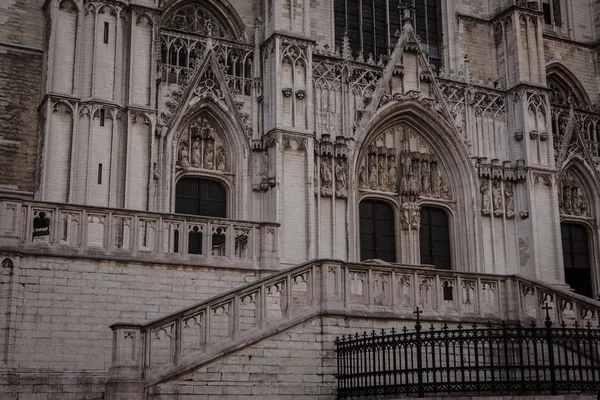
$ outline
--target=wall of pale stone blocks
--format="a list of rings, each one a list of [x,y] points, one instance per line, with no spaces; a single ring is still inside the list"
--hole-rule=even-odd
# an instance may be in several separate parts
[[[15,321],[11,333],[14,337],[14,346],[9,352],[8,365],[20,369],[57,371],[72,370],[106,371],[111,364],[112,333],[108,326],[117,322],[146,322],[173,312],[234,288],[257,278],[259,274],[252,271],[225,270],[112,262],[29,257],[15,261],[14,281],[17,289],[13,291],[13,304],[17,305],[11,318]]]

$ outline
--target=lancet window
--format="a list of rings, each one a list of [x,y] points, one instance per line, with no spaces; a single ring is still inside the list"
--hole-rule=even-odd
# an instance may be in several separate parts
[[[251,95],[252,84],[253,46],[242,37],[237,37],[232,27],[214,12],[200,4],[188,4],[175,12],[163,22],[160,33],[161,49],[160,59],[162,80],[168,83],[183,83],[195,66],[196,62],[202,57],[206,49],[206,41],[210,37],[213,43],[212,47],[218,60],[224,67],[224,73],[229,88],[234,94]]]
[[[335,0],[334,5],[336,46],[341,48],[344,34],[347,30],[350,46],[353,52],[363,54],[365,59],[372,55],[375,60],[390,54],[390,48],[395,45],[395,32],[401,29],[401,16],[399,8],[401,0]],[[420,37],[423,48],[429,55],[430,63],[439,68],[440,59],[441,31],[438,0],[415,0],[415,16],[414,25],[416,33]]]

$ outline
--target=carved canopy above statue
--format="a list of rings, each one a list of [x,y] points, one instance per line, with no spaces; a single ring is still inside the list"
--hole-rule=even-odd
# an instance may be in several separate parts
[[[395,193],[405,198],[427,197],[445,200],[452,200],[452,194],[442,171],[442,167],[437,157],[419,135],[407,126],[402,124],[390,128],[380,134],[368,144],[367,149],[361,156],[359,163],[358,178],[359,188],[363,189]]]
[[[180,136],[177,145],[177,158],[176,165],[178,169],[191,170],[197,169],[210,170],[214,170],[222,172],[229,171],[228,159],[225,145],[220,134],[211,121],[204,117],[199,117],[188,126]]]

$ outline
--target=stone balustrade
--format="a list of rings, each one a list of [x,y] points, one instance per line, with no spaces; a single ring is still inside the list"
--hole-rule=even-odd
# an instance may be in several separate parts
[[[517,276],[506,276],[438,270],[429,268],[384,264],[356,264],[330,260],[317,260],[286,270],[200,304],[144,325],[116,324],[111,327],[115,333],[113,367],[114,372],[127,365],[142,373],[140,377],[148,387],[173,378],[231,352],[259,341],[317,316],[373,317],[405,320],[414,318],[413,312],[417,306],[423,311],[422,320],[451,322],[482,321],[542,321],[546,316],[544,307],[552,306],[551,317],[558,322],[598,323],[600,303],[544,283],[527,280]],[[117,376],[113,376],[111,381],[118,382]]]
[[[277,245],[278,241],[278,224],[174,214],[158,213],[30,201],[0,197],[0,233],[3,251],[20,251],[25,253],[64,256],[76,256],[107,259],[198,265],[274,270],[279,268]]]

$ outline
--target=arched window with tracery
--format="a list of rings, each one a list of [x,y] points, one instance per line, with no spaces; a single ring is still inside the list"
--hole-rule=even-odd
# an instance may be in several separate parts
[[[578,132],[581,139],[593,157],[600,157],[600,115],[591,105],[588,97],[583,87],[572,74],[563,67],[554,65],[547,71],[547,84],[550,90],[551,119],[556,155],[558,155],[561,147],[568,144],[563,143],[566,135],[571,132],[570,141],[576,140],[577,135],[572,135],[573,132]],[[573,120],[569,125],[571,110],[573,110]],[[567,132],[570,126],[571,131]]]
[[[213,48],[219,63],[224,66],[224,73],[230,90],[234,93],[244,95],[250,95],[252,88],[253,45],[244,38],[243,31],[231,23],[231,19],[219,10],[213,9],[201,2],[185,5],[166,15],[162,22],[160,32],[160,64],[162,80],[167,83],[182,83],[202,58],[206,48],[206,41],[209,36],[213,42]]]
[[[401,0],[334,0],[335,35],[336,45],[341,49],[345,32],[347,32],[350,46],[355,54],[362,53],[365,59],[372,56],[374,60],[390,54],[390,47],[394,46],[396,42],[395,32],[401,30],[402,23],[399,7]],[[420,38],[423,49],[428,53],[430,62],[435,68],[440,68],[441,55],[442,33],[440,13],[441,9],[438,0],[415,0],[415,14],[413,23],[415,31]]]

